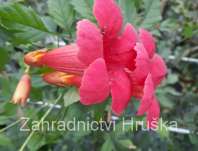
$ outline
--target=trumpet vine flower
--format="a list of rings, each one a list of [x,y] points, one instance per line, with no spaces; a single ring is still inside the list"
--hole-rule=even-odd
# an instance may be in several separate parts
[[[47,66],[54,69],[56,72],[50,74],[44,75],[43,79],[49,83],[61,86],[68,83],[67,79],[72,75],[75,79],[72,78],[73,85],[77,85],[74,81],[78,78],[77,87],[79,86],[80,102],[85,105],[89,105],[101,103],[111,94],[112,98],[112,111],[117,115],[121,115],[128,104],[132,96],[140,98],[140,106],[138,110],[137,115],[147,114],[148,127],[152,127],[151,123],[155,117],[156,121],[159,117],[160,109],[155,94],[155,90],[165,76],[166,72],[166,67],[162,58],[157,54],[155,52],[156,47],[154,38],[146,29],[140,29],[138,34],[132,24],[123,25],[123,19],[121,11],[114,0],[95,0],[94,3],[93,13],[97,21],[97,25],[85,18],[77,23],[77,38],[75,43],[49,51],[37,59],[39,65]]]
[[[105,0],[95,0],[94,9],[94,14],[98,22],[98,26],[90,21],[85,19],[78,22],[77,27],[77,37],[76,44],[74,44],[53,50],[48,53],[42,57],[41,63],[58,71],[81,75],[82,76],[81,85],[79,89],[81,103],[87,105],[101,103],[106,100],[111,92],[112,98],[112,109],[115,114],[120,115],[123,111],[127,105],[130,100],[132,91],[131,86],[130,78],[124,69],[133,70],[135,67],[135,60],[136,54],[134,47],[137,41],[137,36],[136,32],[134,28],[130,23],[126,25],[122,32],[123,20],[120,9],[113,0],[103,1]]]

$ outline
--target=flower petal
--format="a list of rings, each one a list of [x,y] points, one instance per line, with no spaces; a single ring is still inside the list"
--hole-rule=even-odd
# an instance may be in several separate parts
[[[156,47],[155,43],[155,39],[154,38],[150,32],[144,29],[140,29],[139,32],[139,36],[140,40],[143,44],[148,53],[150,58],[152,58],[155,52]]]
[[[112,44],[111,48],[110,52],[111,50],[111,54],[118,54],[122,53],[127,52],[133,49],[137,41],[137,34],[134,27],[130,24],[127,24],[123,33],[119,38],[118,36],[118,39]]]
[[[147,115],[147,127],[150,128],[155,128],[157,127],[158,119],[159,121],[160,111],[160,107],[158,102],[155,96],[152,101],[151,107],[150,107],[148,112]]]
[[[110,90],[109,83],[109,79],[105,63],[104,59],[100,58],[98,58],[91,64],[89,66],[85,72],[83,77],[82,80],[80,90],[80,100],[82,104],[88,105],[100,103],[104,101],[108,97]]]
[[[41,62],[44,65],[54,69],[58,71],[63,72],[74,74],[78,74],[81,75],[84,71],[86,67],[82,62],[78,59],[77,54],[79,50],[79,49],[76,44],[71,44],[66,46],[54,49],[48,52],[42,57]]]
[[[88,20],[84,20],[78,22],[77,27],[77,43],[79,47],[79,49],[78,56],[80,60],[86,64],[90,64],[91,63],[96,59],[102,57],[103,57],[103,45],[102,36],[99,29],[98,30],[97,26],[92,23]]]
[[[132,96],[133,96],[138,99],[141,99],[143,95],[143,91],[144,87],[143,85],[137,84],[136,79],[135,81],[135,77],[133,78],[131,78],[132,84]]]
[[[130,80],[126,73],[122,70],[118,70],[120,71],[114,71],[112,75],[111,91],[112,99],[112,111],[117,115],[123,114],[122,113],[127,106],[129,101],[130,101],[131,95],[131,87]]]
[[[136,52],[134,51],[134,47],[137,41],[137,35],[135,30],[133,26],[129,24],[127,24],[123,33],[122,36],[118,37],[112,44],[110,48],[107,50],[105,50],[110,52],[105,52],[105,57],[108,64],[110,64],[111,68],[114,66],[116,66],[116,68],[119,64],[122,68],[125,67],[130,68],[128,69],[133,70],[135,66],[135,62]]]
[[[135,79],[137,84],[141,84],[144,85],[144,82],[147,76],[150,71],[150,60],[148,54],[143,45],[144,44],[138,43],[137,43],[135,47],[136,53],[137,53],[136,62],[136,68],[132,74],[133,78]]]
[[[130,50],[130,51],[118,54],[113,54],[106,57],[104,58],[106,58],[106,62],[108,66],[108,69],[113,70],[117,70],[123,68],[121,69],[126,68],[127,68],[131,70],[134,70],[135,66],[135,60],[136,54],[134,50]]]
[[[152,60],[151,71],[152,76],[153,80],[155,86],[159,85],[161,81],[162,81],[165,76],[167,72],[167,69],[164,61],[161,56],[160,56],[157,54],[155,54]]]
[[[122,16],[120,8],[117,5],[114,0],[95,0],[94,7],[94,14],[102,31],[103,31],[105,36],[107,39],[111,39],[115,37],[120,32],[122,25]]]
[[[140,105],[137,112],[137,115],[142,115],[146,112],[147,112],[149,108],[151,105],[154,95],[154,87],[152,79],[151,74],[148,74],[147,79],[146,77],[143,93],[144,93],[140,103]]]

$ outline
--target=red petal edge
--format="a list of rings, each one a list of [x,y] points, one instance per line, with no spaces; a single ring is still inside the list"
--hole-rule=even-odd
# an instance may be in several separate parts
[[[80,93],[80,100],[82,104],[87,105],[95,104],[103,102],[108,97],[110,90],[109,83],[109,79],[105,63],[104,59],[100,58],[98,58],[91,64],[89,66],[85,72],[83,77],[82,80],[81,86],[79,91]]]

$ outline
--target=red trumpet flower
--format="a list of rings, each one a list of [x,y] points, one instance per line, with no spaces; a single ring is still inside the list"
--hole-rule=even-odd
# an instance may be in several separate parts
[[[54,49],[44,54],[39,60],[39,64],[50,67],[57,71],[67,73],[65,76],[63,73],[53,73],[44,76],[44,81],[61,86],[65,83],[64,79],[68,79],[67,74],[71,74],[80,77],[80,83],[78,83],[81,103],[87,105],[95,104],[103,102],[109,95],[111,92],[112,100],[112,109],[115,114],[120,115],[126,107],[132,96],[134,96],[141,99],[140,106],[138,110],[138,115],[142,115],[147,112],[147,121],[149,122],[148,126],[152,127],[151,123],[154,118],[158,120],[160,111],[158,102],[154,94],[155,89],[160,83],[165,76],[166,72],[166,67],[163,60],[159,55],[155,53],[155,43],[154,39],[150,33],[144,29],[140,29],[139,34],[136,31],[134,27],[130,24],[126,24],[122,31],[123,20],[120,8],[116,4],[114,0],[95,0],[93,13],[98,23],[98,26],[86,19],[79,21],[77,25],[77,37],[76,44],[72,44],[64,47]]]
[[[111,92],[112,98],[112,109],[114,113],[120,115],[123,111],[127,105],[130,100],[131,96],[131,84],[130,79],[124,69],[133,70],[135,66],[135,60],[136,54],[133,48],[137,41],[137,36],[136,32],[134,28],[131,24],[127,24],[123,32],[121,31],[123,19],[119,8],[113,0],[95,0],[94,9],[94,15],[95,15],[99,25],[99,28],[94,24],[88,20],[83,20],[78,22],[77,29],[77,46],[73,45],[67,46],[50,51],[46,55],[42,57],[42,63],[58,71],[77,74],[82,75],[82,80],[81,85],[79,90],[80,94],[80,100],[82,104],[89,105],[103,102],[109,95]]]

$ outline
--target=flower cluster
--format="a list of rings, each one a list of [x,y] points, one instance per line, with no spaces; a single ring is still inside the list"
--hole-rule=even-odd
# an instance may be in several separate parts
[[[93,13],[97,21],[98,25],[97,25],[86,19],[82,20],[77,23],[77,38],[75,43],[48,51],[38,51],[27,54],[24,59],[25,63],[29,65],[38,67],[45,66],[52,68],[54,72],[45,74],[43,77],[44,81],[58,86],[73,85],[79,88],[80,102],[85,105],[101,103],[111,94],[112,98],[112,111],[117,115],[121,115],[131,99],[133,97],[140,99],[140,105],[137,112],[137,115],[147,114],[148,127],[153,127],[151,123],[158,120],[160,112],[159,104],[155,95],[155,90],[165,76],[167,71],[166,66],[163,60],[155,51],[156,50],[155,41],[151,33],[144,29],[139,29],[138,31],[130,24],[123,25],[123,20],[120,8],[117,5],[114,0],[95,0],[94,2]]]

